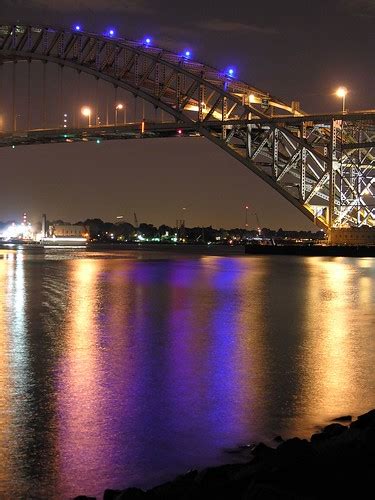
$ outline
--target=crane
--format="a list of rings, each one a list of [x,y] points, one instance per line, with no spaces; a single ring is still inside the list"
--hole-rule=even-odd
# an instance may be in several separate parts
[[[257,223],[257,227],[258,235],[261,239],[262,235],[262,232],[259,218],[257,212],[253,211],[255,212],[251,212],[251,215],[254,215],[256,219]],[[248,215],[249,205],[246,205],[245,208],[245,227],[247,230],[248,226]]]
[[[262,236],[262,232],[259,218],[257,213],[255,212],[252,214],[255,215],[257,223],[257,228],[258,234],[261,239]]]

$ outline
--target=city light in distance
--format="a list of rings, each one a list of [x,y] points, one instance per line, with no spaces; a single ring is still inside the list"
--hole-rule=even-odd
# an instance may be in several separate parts
[[[186,50],[184,54],[186,58],[190,58],[191,54],[191,51],[190,50]]]
[[[230,77],[233,77],[235,73],[235,72],[234,68],[229,68],[227,72]]]
[[[34,231],[30,223],[25,223],[17,224],[13,223],[6,228],[5,227],[4,231],[0,234],[0,238],[7,240],[19,238],[26,239],[32,239]]]
[[[122,110],[124,107],[125,106],[121,103],[119,103],[116,105],[116,109],[118,110]]]
[[[145,43],[146,45],[150,45],[152,41],[150,37],[146,37],[145,39]]]
[[[76,25],[75,27],[75,31],[80,31],[81,30],[81,26],[80,25]]]

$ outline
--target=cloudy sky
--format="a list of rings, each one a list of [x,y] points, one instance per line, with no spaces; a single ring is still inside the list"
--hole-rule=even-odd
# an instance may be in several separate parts
[[[151,34],[155,44],[178,50],[190,46],[196,59],[205,61],[219,68],[231,65],[236,67],[240,78],[287,101],[299,100],[306,111],[313,112],[336,111],[341,105],[332,94],[338,85],[346,85],[350,91],[347,104],[350,110],[375,108],[373,59],[374,43],[375,0],[316,0],[312,2],[292,0],[262,2],[249,0],[231,2],[220,0],[177,2],[156,0],[0,0],[0,19],[68,25],[79,22],[88,30],[101,32],[113,25],[125,38],[138,39]],[[7,180],[0,185],[0,220],[16,217],[26,208],[36,220],[44,210],[52,217],[76,220],[91,216],[113,219],[121,212],[131,219],[133,211],[137,211],[140,219],[158,224],[164,222],[173,224],[184,206],[188,206],[187,225],[237,226],[243,224],[244,204],[250,204],[258,214],[264,226],[291,228],[312,228],[310,223],[300,213],[232,159],[204,140],[187,139],[173,144],[168,140],[148,141],[147,147],[134,141],[118,144],[104,144],[99,154],[88,145],[31,147],[18,150],[14,156],[11,151],[0,150],[0,160],[7,172]]]

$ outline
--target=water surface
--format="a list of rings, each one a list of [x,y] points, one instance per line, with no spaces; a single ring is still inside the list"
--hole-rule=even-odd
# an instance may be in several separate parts
[[[375,337],[375,259],[264,256],[222,257],[176,256],[158,253],[0,250],[0,498],[71,498],[78,494],[101,495],[105,488],[123,488],[133,485],[148,487],[192,468],[231,461],[232,457],[224,452],[225,448],[271,438],[277,434],[308,436],[320,425],[341,414],[359,414],[375,406]]]

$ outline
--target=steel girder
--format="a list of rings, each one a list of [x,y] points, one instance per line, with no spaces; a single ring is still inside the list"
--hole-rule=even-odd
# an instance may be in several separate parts
[[[220,131],[211,130],[217,144],[262,178],[319,226],[323,228],[375,226],[375,113],[348,114],[264,119],[231,122],[226,124],[226,138],[223,142]]]
[[[223,149],[260,177],[322,228],[345,226],[375,225],[373,173],[374,133],[374,115],[309,117],[265,92],[229,77],[225,74],[207,65],[192,61],[169,51],[118,38],[114,39],[90,33],[76,32],[62,28],[13,24],[0,24],[0,63],[37,60],[69,67],[96,77],[124,89],[166,111],[180,126],[195,130]]]
[[[0,24],[0,62],[24,60],[38,60],[70,67],[107,81],[134,94],[161,108],[181,122],[202,121],[212,118],[223,120],[248,116],[252,112],[260,116],[270,116],[281,112],[292,113],[292,107],[261,90],[234,79],[210,66],[194,61],[166,50],[119,38],[111,38],[91,33],[77,32],[62,28],[13,24]]]

